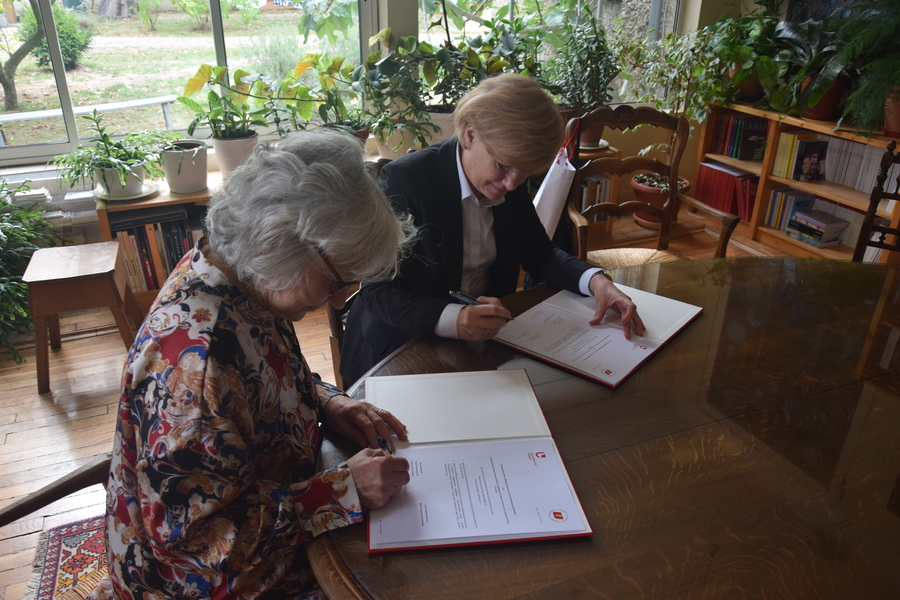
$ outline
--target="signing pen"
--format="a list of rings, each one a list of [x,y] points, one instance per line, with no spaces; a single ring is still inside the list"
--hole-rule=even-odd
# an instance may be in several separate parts
[[[392,457],[392,452],[391,452],[389,443],[385,440],[379,436],[377,436],[376,441],[379,447],[384,453],[386,457]]]
[[[480,302],[473,297],[463,292],[459,291],[451,291],[450,294],[451,298],[460,302],[467,305],[483,305],[484,303]],[[493,317],[496,318],[504,318],[508,322],[514,319],[507,317]]]

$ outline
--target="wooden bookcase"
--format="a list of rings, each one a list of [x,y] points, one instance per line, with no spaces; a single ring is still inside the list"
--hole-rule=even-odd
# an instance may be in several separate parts
[[[891,138],[879,135],[866,136],[852,130],[842,128],[835,130],[835,122],[817,121],[793,117],[770,111],[754,108],[745,104],[735,104],[729,107],[713,107],[708,120],[702,125],[698,160],[698,164],[708,159],[730,165],[758,175],[760,179],[755,203],[750,222],[740,221],[737,232],[752,239],[774,247],[790,255],[851,260],[853,248],[841,245],[824,248],[816,248],[789,237],[786,233],[765,226],[765,218],[773,190],[789,187],[809,192],[838,203],[865,212],[868,207],[869,193],[826,181],[802,182],[772,175],[780,135],[782,131],[800,128],[837,138],[841,138],[885,149]],[[731,111],[768,119],[767,144],[762,161],[744,161],[711,152],[716,119]],[[892,215],[879,210],[880,216],[890,219],[893,227],[900,226],[900,208],[895,208]]]
[[[221,184],[222,179],[220,172],[210,172],[208,176],[208,188],[198,192],[187,194],[181,194],[170,192],[165,181],[159,182],[159,190],[149,196],[135,200],[113,201],[98,199],[96,204],[99,224],[103,241],[113,241],[114,239],[110,224],[109,214],[169,205],[205,205],[213,193]],[[148,243],[156,271],[156,276],[159,281],[164,281],[168,273],[163,272],[160,252],[155,235],[147,235]],[[138,305],[145,314],[158,294],[158,288],[142,292],[135,291],[135,295]],[[159,224],[153,224],[148,227],[154,228]]]

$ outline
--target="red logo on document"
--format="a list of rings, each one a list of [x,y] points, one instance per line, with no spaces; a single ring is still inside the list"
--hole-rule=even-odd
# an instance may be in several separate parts
[[[536,458],[546,458],[546,453],[544,452],[539,452],[535,453]]]
[[[609,369],[607,369],[603,371],[604,374],[608,376],[612,376],[614,375],[614,371]]]
[[[550,512],[550,518],[555,521],[560,522],[565,522],[568,518],[567,512],[560,510],[554,510]]]

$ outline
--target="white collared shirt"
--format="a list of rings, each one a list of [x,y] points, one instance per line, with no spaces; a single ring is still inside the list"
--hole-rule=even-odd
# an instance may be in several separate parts
[[[463,227],[463,256],[461,290],[474,297],[480,296],[487,290],[489,283],[489,269],[496,258],[496,243],[493,228],[493,207],[501,204],[506,200],[505,196],[497,200],[486,198],[480,202],[475,196],[464,173],[461,160],[462,143],[457,146],[456,159],[461,192]],[[458,339],[457,318],[464,305],[452,303],[445,307],[435,328],[435,335],[446,338]],[[584,295],[590,295],[588,287],[591,277],[600,269],[590,269],[583,273],[579,282],[579,288]]]

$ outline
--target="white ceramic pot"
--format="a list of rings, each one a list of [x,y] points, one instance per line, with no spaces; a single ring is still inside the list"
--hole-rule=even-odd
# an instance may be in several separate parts
[[[161,150],[162,166],[170,191],[177,193],[192,193],[207,189],[207,143],[202,140],[179,140],[168,144]]]
[[[429,130],[431,137],[428,144],[435,144],[439,142],[450,138],[455,135],[453,113],[441,113],[429,112],[429,116],[432,122],[440,128],[440,133],[434,133]]]
[[[143,166],[138,165],[131,168],[132,172],[126,178],[126,184],[123,186],[120,181],[118,173],[113,169],[94,169],[94,179],[95,183],[100,185],[109,199],[124,198],[140,195],[143,189],[143,184],[145,176],[145,171]]]
[[[223,178],[227,178],[228,175],[248,158],[258,144],[258,134],[254,131],[251,136],[243,138],[227,139],[223,139],[213,138],[213,146],[215,151],[219,169],[222,174]]]

